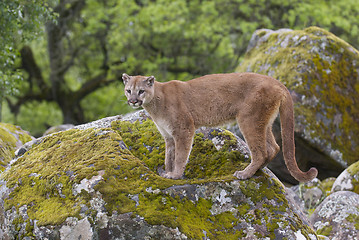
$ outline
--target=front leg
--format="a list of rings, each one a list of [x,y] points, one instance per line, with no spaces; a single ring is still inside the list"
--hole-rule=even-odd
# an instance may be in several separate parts
[[[168,136],[169,137],[165,137],[165,145],[166,149],[165,156],[165,172],[172,172],[174,167],[175,155],[175,142],[173,138]]]
[[[174,138],[175,148],[174,154],[175,158],[172,167],[172,171],[167,171],[166,169],[166,173],[163,176],[167,178],[178,179],[182,177],[191,151],[192,145],[193,140],[194,130],[189,131],[181,132],[181,135]],[[167,170],[167,165],[166,168]]]
[[[161,134],[165,141],[165,171],[163,172],[159,172],[161,176],[165,177],[166,173],[174,171],[173,170],[173,169],[175,158],[175,142],[173,137],[172,137],[170,129],[162,126],[167,124],[158,124],[155,122],[156,125]]]

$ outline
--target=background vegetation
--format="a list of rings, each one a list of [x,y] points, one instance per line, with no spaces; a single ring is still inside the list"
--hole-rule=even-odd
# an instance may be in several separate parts
[[[221,72],[232,72],[239,63],[245,51],[253,32],[260,28],[276,29],[281,28],[301,29],[313,25],[327,29],[347,41],[355,47],[359,49],[359,6],[355,0],[228,0],[55,0],[49,1],[31,0],[1,0],[0,5],[0,34],[0,100],[3,104],[2,121],[18,124],[35,135],[41,134],[48,126],[60,124],[64,122],[77,124],[130,111],[126,104],[119,78],[123,72],[133,75],[154,75],[160,82],[174,79],[187,80],[200,75]]]

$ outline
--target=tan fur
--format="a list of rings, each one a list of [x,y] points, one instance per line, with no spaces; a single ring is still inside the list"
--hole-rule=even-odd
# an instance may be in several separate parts
[[[307,172],[302,172],[298,167],[295,159],[293,103],[289,92],[283,84],[270,77],[252,73],[232,73],[228,74],[218,74],[208,75],[185,82],[173,80],[166,83],[157,82],[154,77],[136,76],[129,76],[123,73],[123,79],[125,86],[125,92],[129,105],[135,108],[142,106],[150,115],[164,138],[166,143],[165,166],[165,172],[164,177],[177,179],[182,177],[191,150],[193,137],[196,129],[202,126],[217,126],[237,119],[238,124],[251,152],[252,158],[251,163],[242,171],[236,171],[233,175],[240,179],[246,179],[252,176],[259,169],[266,165],[275,157],[279,149],[272,133],[272,124],[279,111],[281,123],[283,144],[283,150],[285,162],[292,176],[299,181],[307,181],[317,177],[317,170],[313,167]]]

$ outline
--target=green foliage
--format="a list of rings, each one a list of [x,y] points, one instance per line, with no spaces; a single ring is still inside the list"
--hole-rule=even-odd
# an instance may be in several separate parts
[[[21,73],[18,71],[14,71],[16,58],[18,57],[18,51],[17,46],[24,42],[34,39],[43,27],[44,20],[52,18],[52,14],[51,9],[48,8],[47,4],[42,1],[30,0],[2,0],[0,3],[0,10],[1,14],[0,23],[0,34],[1,38],[0,45],[0,86],[2,97],[7,94],[14,93],[16,85],[21,79]]]
[[[119,79],[123,71],[129,74],[154,75],[160,82],[174,79],[187,80],[200,75],[221,72],[233,72],[246,50],[249,41],[254,31],[260,28],[278,29],[283,28],[302,29],[311,25],[316,25],[334,33],[358,48],[359,31],[357,23],[359,19],[359,8],[355,0],[344,0],[340,2],[333,0],[326,1],[270,0],[190,0],[158,0],[154,1],[144,0],[87,0],[85,5],[70,22],[63,23],[65,32],[62,41],[64,75],[65,81],[60,88],[76,91],[102,73],[106,81]],[[128,112],[122,92],[122,86],[117,83],[100,90],[100,86],[80,100],[81,111],[84,111],[85,122],[105,116]],[[5,19],[9,19],[5,24],[10,29],[26,29],[33,28],[31,32],[43,27],[43,19],[51,14],[50,7],[64,12],[82,0],[64,0],[62,5],[57,1],[51,1],[46,5],[33,1],[25,8],[22,0],[11,1],[7,0],[0,3],[0,10],[10,5],[12,9],[32,9],[31,14],[17,20],[18,12],[12,11]],[[36,61],[40,68],[47,84],[51,83],[50,77],[56,70],[51,67],[46,39],[44,37],[31,44]],[[16,58],[17,51],[11,44],[11,48],[2,48],[8,50],[8,61]],[[29,83],[22,83],[20,94],[29,90]],[[40,132],[46,129],[35,126],[29,126],[29,130]],[[22,38],[27,40],[31,34],[20,34]],[[38,111],[27,104],[21,110],[29,108],[33,111]],[[25,122],[31,122],[30,119],[16,122],[21,125]],[[18,34],[6,34],[12,39]],[[45,121],[39,125],[51,124]],[[12,72],[15,76],[19,76],[17,72]],[[7,72],[6,76],[13,76]]]
[[[16,70],[16,60],[19,54],[17,47],[18,45],[35,38],[43,26],[44,19],[50,19],[52,14],[51,10],[48,8],[47,4],[42,1],[32,0],[2,0],[0,3],[0,52],[0,122],[2,118],[2,103],[5,96],[17,93],[22,77],[22,73],[18,70]]]
[[[126,98],[123,91],[123,86],[119,81],[109,86],[104,87],[92,93],[86,98],[82,101],[82,105],[85,112],[86,119],[91,119],[95,120],[101,118],[122,113],[131,112],[132,108],[128,106]]]
[[[356,0],[347,0],[338,2],[333,0],[328,1],[324,0],[314,1],[306,0],[304,1],[296,1],[293,5],[293,9],[289,10],[288,18],[290,26],[297,29],[307,26],[315,25],[326,29],[353,45],[358,49],[359,47],[359,27],[357,23],[359,19],[359,14],[358,16],[359,8]]]
[[[21,108],[22,109],[16,119],[10,114],[9,109],[5,107],[3,112],[4,114],[4,120],[10,122],[16,122],[20,124],[23,129],[31,129],[32,131],[31,135],[37,137],[41,136],[44,131],[50,126],[54,126],[62,124],[62,120],[61,111],[55,103],[51,102],[47,102],[43,101],[44,102],[29,102]]]

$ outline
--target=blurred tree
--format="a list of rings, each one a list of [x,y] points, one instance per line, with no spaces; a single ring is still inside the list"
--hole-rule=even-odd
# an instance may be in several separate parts
[[[27,76],[27,82],[22,84],[21,93],[7,100],[12,112],[16,114],[32,112],[19,109],[23,107],[39,108],[34,102],[51,102],[56,104],[62,116],[61,121],[68,123],[80,123],[108,115],[128,112],[122,90],[117,80],[123,72],[131,74],[155,75],[158,81],[165,81],[173,79],[186,80],[201,75],[219,72],[230,72],[235,69],[246,49],[253,32],[259,28],[286,28],[301,29],[311,25],[317,25],[329,30],[358,47],[358,23],[359,9],[354,0],[320,0],[314,2],[310,0],[152,0],[56,0],[51,4],[58,15],[57,22],[46,23],[46,37],[22,48],[21,53],[22,67]],[[47,108],[42,105],[41,109]]]
[[[17,98],[14,104],[10,99],[8,100],[10,108],[13,113],[18,113],[21,105],[29,101],[53,101],[57,103],[62,112],[64,122],[69,123],[80,123],[84,122],[83,111],[81,107],[80,102],[87,94],[95,90],[99,85],[109,83],[106,78],[106,74],[108,67],[104,66],[102,71],[99,69],[90,73],[94,73],[81,87],[73,91],[70,86],[66,81],[66,75],[70,68],[74,67],[75,61],[82,50],[89,46],[75,37],[71,37],[72,34],[77,35],[71,31],[75,22],[81,20],[80,14],[85,6],[85,0],[71,1],[61,1],[54,7],[54,11],[58,14],[57,22],[47,22],[46,27],[47,46],[48,52],[49,72],[45,79],[33,55],[32,50],[29,46],[24,46],[21,50],[22,67],[28,74],[28,88]]]
[[[311,26],[313,25],[321,27],[333,33],[351,44],[357,49],[359,49],[359,8],[358,1],[354,0],[334,1],[336,0],[320,0],[314,1],[307,0],[303,1],[296,1],[292,2],[292,7],[285,16],[286,20],[291,28],[299,29],[304,28],[301,26]]]
[[[34,0],[2,0],[0,3],[0,11],[1,15],[0,22],[0,121],[1,121],[3,97],[14,93],[17,89],[17,85],[20,81],[22,79],[21,72],[16,70],[15,63],[18,53],[17,46],[20,44],[35,38],[40,31],[45,19],[49,20],[53,18],[51,9],[45,3]]]

